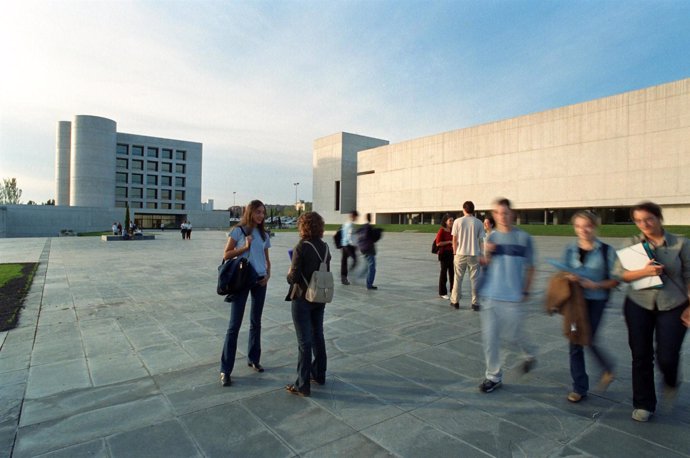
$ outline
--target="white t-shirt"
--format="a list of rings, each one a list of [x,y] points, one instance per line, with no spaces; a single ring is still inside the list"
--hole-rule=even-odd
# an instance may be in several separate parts
[[[455,220],[452,229],[452,235],[457,237],[457,250],[455,254],[459,255],[478,256],[481,254],[481,245],[482,240],[485,236],[485,232],[483,224],[479,219],[471,215],[466,215]]]

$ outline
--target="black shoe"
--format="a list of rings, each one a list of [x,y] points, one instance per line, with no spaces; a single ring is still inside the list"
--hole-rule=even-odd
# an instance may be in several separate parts
[[[310,383],[311,383],[319,385],[324,385],[325,383],[325,379],[321,381],[318,380],[314,378],[312,378],[310,379]]]
[[[248,367],[254,368],[253,369],[257,372],[264,372],[264,368],[258,363],[248,363]]]
[[[472,310],[477,312],[480,311],[480,305],[478,304],[474,304],[471,306]]]
[[[480,385],[479,387],[480,391],[484,392],[485,393],[489,393],[493,391],[497,388],[501,386],[502,382],[501,381],[497,382],[494,382],[488,379],[485,379]]]
[[[288,393],[296,395],[303,397],[308,397],[310,396],[310,392],[300,391],[294,384],[290,384],[285,387],[285,388]]]
[[[350,283],[348,279],[347,278],[343,278],[341,281],[343,285],[350,285]]]
[[[230,375],[222,372],[220,374],[220,382],[223,387],[226,387],[231,385],[231,379]]]
[[[378,288],[377,286],[373,286],[373,285],[369,287],[366,288],[369,290],[377,290]]]
[[[459,309],[459,303],[450,303],[450,306],[456,309]]]
[[[529,373],[535,366],[536,364],[536,359],[532,358],[529,358],[524,361],[522,365],[522,372],[525,374]]]

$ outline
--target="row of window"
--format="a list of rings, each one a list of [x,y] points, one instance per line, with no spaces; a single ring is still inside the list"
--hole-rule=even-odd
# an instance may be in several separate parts
[[[146,150],[146,156],[152,158],[173,159],[174,156],[176,160],[185,161],[187,153],[185,150],[175,150],[168,148],[148,147],[137,145],[132,145],[132,146],[125,144],[117,144],[117,155],[127,155],[131,153],[132,156],[144,157],[144,150]]]
[[[174,200],[179,201],[185,201],[185,191],[179,190],[175,190],[173,195],[173,191],[168,189],[156,189],[146,188],[146,199],[158,199],[160,194],[160,200],[172,200],[172,196],[174,195]],[[115,194],[117,198],[144,198],[144,188],[130,188],[117,186]]]
[[[144,170],[144,160],[131,159],[131,170]],[[124,169],[128,169],[130,163],[129,159],[117,158],[116,164],[117,168]],[[152,161],[146,161],[146,171],[159,171],[159,163]],[[173,164],[171,163],[162,162],[160,165],[160,170],[164,172],[173,173]],[[175,164],[174,171],[183,175],[186,171],[186,164]]]
[[[185,187],[186,181],[187,180],[183,177],[161,176],[148,174],[146,176],[146,185],[154,185],[169,186],[173,186],[173,177],[175,187]],[[132,173],[129,182],[131,184],[144,184],[144,175],[140,174]],[[128,174],[123,172],[116,172],[116,183],[121,184],[128,184]]]
[[[172,204],[170,203],[166,203],[146,202],[145,208],[156,209],[168,209],[185,210],[185,204],[179,203]],[[144,204],[143,202],[139,201],[130,201],[130,208],[144,208]],[[116,207],[126,208],[126,201],[122,200],[116,200]]]

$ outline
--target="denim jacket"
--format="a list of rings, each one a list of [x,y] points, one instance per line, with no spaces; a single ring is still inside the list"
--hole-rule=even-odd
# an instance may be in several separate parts
[[[612,272],[616,259],[616,252],[614,248],[609,245],[606,262],[604,262],[603,243],[597,239],[594,242],[594,249],[585,255],[584,263],[580,262],[579,248],[577,242],[570,243],[565,249],[563,257],[563,263],[572,268],[577,275],[595,282],[600,282],[608,278],[613,278]],[[596,300],[608,300],[610,290],[606,289],[584,289],[584,295],[585,299]]]

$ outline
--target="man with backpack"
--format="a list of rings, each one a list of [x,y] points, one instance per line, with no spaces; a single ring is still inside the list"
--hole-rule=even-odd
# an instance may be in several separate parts
[[[376,242],[380,239],[381,235],[382,229],[373,227],[371,224],[371,213],[366,213],[366,222],[358,231],[358,246],[360,251],[365,258],[367,263],[366,278],[366,285],[368,290],[378,290],[377,286],[373,285],[376,273]]]

